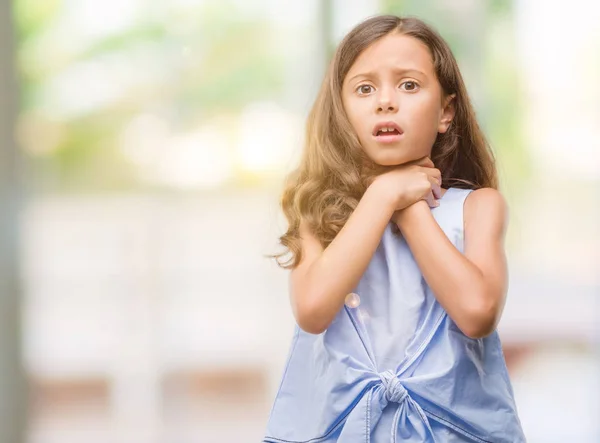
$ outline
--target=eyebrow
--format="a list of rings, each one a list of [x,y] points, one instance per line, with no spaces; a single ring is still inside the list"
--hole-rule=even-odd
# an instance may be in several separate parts
[[[393,69],[393,71],[396,75],[411,73],[418,74],[424,77],[427,77],[426,74],[421,71],[417,69],[409,68],[397,68]],[[376,73],[370,71],[368,72],[360,73],[348,79],[349,82],[359,77],[376,77]]]

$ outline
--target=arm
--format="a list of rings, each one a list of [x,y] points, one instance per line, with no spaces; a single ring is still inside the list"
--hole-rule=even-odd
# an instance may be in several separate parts
[[[346,296],[358,283],[379,244],[384,231],[394,211],[393,206],[382,204],[379,189],[371,184],[346,223],[328,247],[324,250],[303,221],[300,227],[300,232],[303,255],[300,263],[292,270],[290,280],[290,291],[292,310],[300,328],[310,333],[318,334],[326,329],[342,307]]]
[[[430,209],[420,201],[400,212],[394,218],[407,241],[423,275],[439,302],[465,335],[474,338],[481,338],[493,332],[500,318],[504,306],[507,287],[507,265],[503,246],[507,220],[507,210],[504,200],[499,192],[493,189],[487,188],[474,191],[466,199],[464,207],[464,222],[465,250],[463,255],[450,241],[434,219]]]
[[[347,294],[358,284],[379,244],[384,231],[395,211],[403,209],[420,200],[433,202],[433,197],[439,196],[440,190],[441,174],[428,157],[402,165],[375,177],[341,230],[325,250],[303,222],[300,226],[301,247],[303,253],[300,263],[291,271],[290,290],[292,310],[299,326],[305,331],[317,334],[325,330],[343,306]]]

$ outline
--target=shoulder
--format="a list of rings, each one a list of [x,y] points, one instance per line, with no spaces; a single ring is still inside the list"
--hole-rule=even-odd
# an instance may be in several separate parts
[[[478,227],[485,226],[501,233],[503,233],[508,223],[508,207],[506,201],[503,196],[498,190],[491,188],[480,188],[469,193],[464,203],[464,217],[465,231],[475,229]]]
[[[470,192],[465,201],[465,209],[469,208],[474,209],[499,210],[498,211],[507,212],[507,204],[502,194],[498,190],[491,188],[481,188]]]

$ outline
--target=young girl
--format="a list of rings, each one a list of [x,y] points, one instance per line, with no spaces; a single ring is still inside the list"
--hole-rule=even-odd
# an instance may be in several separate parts
[[[496,329],[505,301],[507,274],[503,244],[507,211],[497,187],[493,157],[477,123],[459,70],[449,47],[438,34],[418,19],[379,15],[358,25],[341,42],[308,120],[305,152],[283,195],[282,205],[290,227],[280,241],[291,253],[291,304],[297,325],[280,387],[276,397],[263,442],[277,443],[494,442],[516,443],[525,442]]]

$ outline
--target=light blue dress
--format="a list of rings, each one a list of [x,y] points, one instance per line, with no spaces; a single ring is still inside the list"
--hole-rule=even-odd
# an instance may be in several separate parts
[[[427,443],[518,443],[525,442],[497,331],[482,339],[471,339],[464,335],[443,309],[426,283],[405,241],[393,232],[391,222],[386,228],[379,246],[354,292],[358,296],[348,302],[323,334],[309,334],[296,327],[281,383],[272,408],[263,442],[276,443],[387,443],[392,442]],[[439,201],[440,206],[432,210],[434,217],[453,244],[463,252],[463,203],[470,191],[451,187]]]

